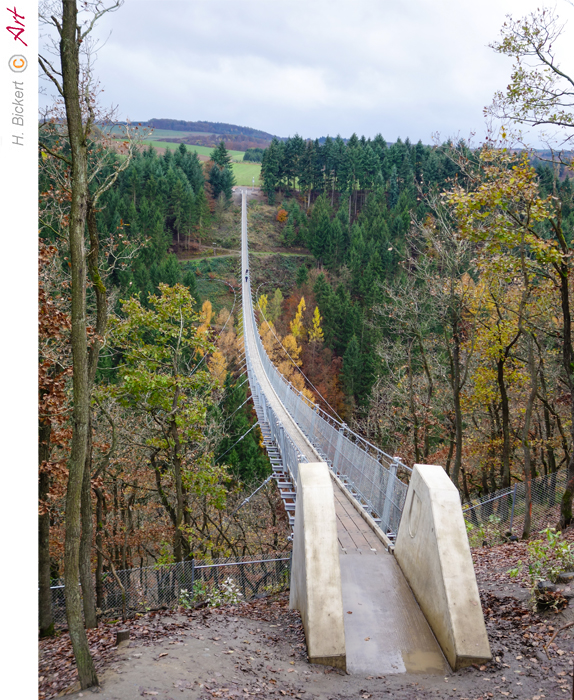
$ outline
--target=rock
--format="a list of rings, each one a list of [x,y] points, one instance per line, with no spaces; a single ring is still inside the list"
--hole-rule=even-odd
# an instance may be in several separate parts
[[[129,641],[129,638],[130,634],[129,629],[125,629],[121,630],[116,631],[116,646],[120,644],[122,642]]]
[[[562,583],[567,583],[574,582],[574,572],[563,572],[559,574],[557,578],[557,582]]]
[[[554,592],[556,591],[556,587],[552,582],[548,581],[539,581],[537,585],[538,590],[541,592]]]

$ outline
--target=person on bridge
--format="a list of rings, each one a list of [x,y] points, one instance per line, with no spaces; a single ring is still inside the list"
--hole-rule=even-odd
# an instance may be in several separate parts
[[[248,269],[246,269],[245,278],[246,283],[248,280]]]

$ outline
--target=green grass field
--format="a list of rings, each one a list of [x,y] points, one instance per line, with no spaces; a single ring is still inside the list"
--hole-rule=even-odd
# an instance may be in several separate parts
[[[168,148],[172,150],[179,148],[180,143],[167,142],[159,140],[155,140],[152,136],[152,138],[141,141],[144,146],[151,144],[155,147],[162,148]],[[185,144],[188,150],[197,152],[200,155],[209,157],[214,149],[210,147]],[[240,151],[229,150],[228,152],[232,158],[234,162],[242,162],[243,158],[244,152]]]
[[[233,163],[233,170],[237,185],[244,186],[251,186],[253,183],[253,178],[255,179],[254,186],[260,186],[260,179],[261,163],[243,162],[240,163]]]
[[[151,139],[157,140],[161,140],[162,137],[176,138],[180,138],[190,136],[196,136],[200,135],[207,136],[212,135],[211,132],[184,131],[180,131],[155,128],[150,136]]]
[[[234,160],[233,163],[233,170],[237,185],[244,186],[252,186],[254,177],[256,186],[260,186],[260,175],[261,163],[242,162],[243,152],[239,151],[228,151]],[[141,142],[145,146],[150,145],[160,148],[170,148],[172,151],[178,148],[179,144],[168,142],[157,141],[149,139]],[[195,151],[200,155],[204,155],[209,157],[213,149],[208,147],[197,146],[186,144],[186,148],[190,150]]]

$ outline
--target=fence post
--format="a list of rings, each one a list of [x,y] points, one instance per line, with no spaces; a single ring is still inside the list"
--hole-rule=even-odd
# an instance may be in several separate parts
[[[339,474],[340,458],[340,454],[342,450],[343,443],[343,439],[345,436],[345,430],[347,426],[345,423],[342,423],[340,427],[338,432],[336,445],[335,449],[335,453],[332,460],[333,470],[335,474]]]
[[[509,530],[512,534],[513,518],[514,518],[515,502],[516,496],[517,484],[515,484],[513,491],[510,522]]]
[[[194,560],[192,557],[191,564],[191,599],[194,603],[195,598],[194,589],[194,581],[195,567]]]
[[[385,533],[389,530],[390,520],[390,511],[392,503],[392,499],[394,488],[394,482],[396,478],[398,464],[394,461],[390,466],[388,476],[385,498],[381,520],[381,528]]]

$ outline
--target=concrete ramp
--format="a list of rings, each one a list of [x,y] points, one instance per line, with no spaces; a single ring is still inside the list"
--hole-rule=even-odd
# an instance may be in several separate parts
[[[383,675],[398,673],[409,673],[444,674],[446,666],[444,657],[393,556],[385,552],[379,555],[367,554],[349,554],[341,556],[341,572],[345,618],[345,629],[347,664],[347,671],[352,674]]]
[[[419,673],[443,675],[448,667],[440,648],[393,555],[388,553],[381,539],[356,509],[345,491],[334,481],[335,510],[337,519],[337,532],[341,552],[340,557],[346,648],[346,666],[349,673],[363,675],[385,675],[399,673]]]

